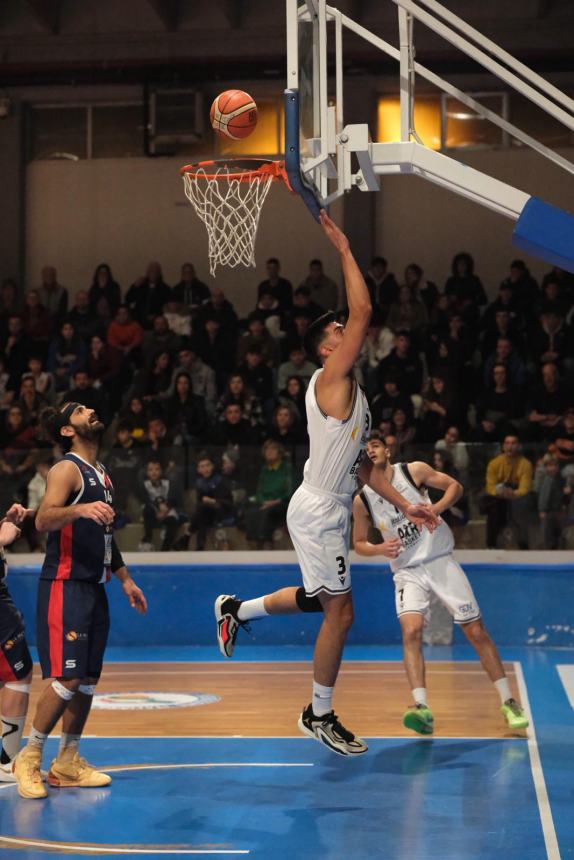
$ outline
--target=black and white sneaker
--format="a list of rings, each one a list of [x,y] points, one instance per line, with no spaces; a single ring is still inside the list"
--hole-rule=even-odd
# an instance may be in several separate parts
[[[354,735],[341,724],[333,710],[321,717],[314,716],[311,703],[303,711],[298,722],[298,726],[301,732],[316,739],[337,754],[345,756],[362,754],[367,751],[368,747],[364,741]]]
[[[224,657],[231,658],[233,654],[238,631],[240,627],[245,627],[249,632],[249,626],[247,622],[242,622],[238,617],[238,611],[242,601],[237,599],[234,595],[220,595],[215,602],[214,609],[217,626],[217,638],[220,652]]]

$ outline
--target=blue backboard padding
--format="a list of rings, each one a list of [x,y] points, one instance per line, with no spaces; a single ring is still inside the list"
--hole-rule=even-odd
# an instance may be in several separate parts
[[[531,197],[522,210],[513,233],[513,244],[521,250],[533,255],[565,270],[574,273],[574,215],[547,203],[535,197]]]
[[[285,123],[285,167],[292,190],[299,195],[315,219],[319,220],[321,206],[312,190],[305,182],[301,174],[300,147],[299,94],[297,89],[286,89],[284,93]]]
[[[252,598],[301,581],[300,569],[294,564],[272,564],[267,566],[190,564],[169,566],[143,565],[130,566],[130,571],[147,596],[150,611],[144,618],[131,609],[116,579],[107,585],[112,617],[112,626],[109,643],[113,646],[142,646],[215,645],[214,599],[221,593],[236,594],[243,598]],[[528,645],[574,647],[574,565],[520,565],[464,564],[487,626],[496,642],[501,646]],[[355,564],[352,569],[355,621],[348,643],[360,645],[399,644],[400,630],[396,617],[393,580],[387,565],[375,566]],[[252,645],[309,645],[313,643],[322,616],[315,614],[263,619],[254,623]],[[11,558],[8,585],[16,604],[25,615],[28,641],[35,644],[35,613],[38,572],[26,567],[18,570]],[[457,630],[456,641],[463,641],[462,634]]]

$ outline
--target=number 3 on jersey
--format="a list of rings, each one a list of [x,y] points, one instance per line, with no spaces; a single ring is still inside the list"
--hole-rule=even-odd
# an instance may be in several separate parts
[[[346,571],[346,564],[344,556],[337,556],[335,560],[338,562],[338,574],[341,584],[344,584]]]

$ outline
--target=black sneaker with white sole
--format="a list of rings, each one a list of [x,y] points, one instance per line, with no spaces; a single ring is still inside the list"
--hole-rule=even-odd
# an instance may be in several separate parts
[[[320,717],[315,716],[310,703],[303,711],[298,722],[298,726],[301,732],[316,739],[337,754],[345,756],[362,754],[367,751],[368,747],[364,741],[354,735],[342,725],[333,711]]]
[[[236,599],[235,595],[220,595],[215,602],[214,609],[217,626],[217,636],[220,653],[225,657],[232,658],[239,627],[243,627],[249,632],[250,629],[248,623],[241,621],[238,617],[239,607],[243,601]]]

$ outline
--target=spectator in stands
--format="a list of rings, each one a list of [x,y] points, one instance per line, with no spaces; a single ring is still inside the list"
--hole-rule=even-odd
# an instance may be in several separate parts
[[[203,442],[209,429],[206,411],[203,398],[193,393],[191,379],[188,373],[180,372],[175,380],[175,391],[165,402],[164,411],[166,422],[170,428],[173,439],[175,445],[195,445]]]
[[[480,279],[474,273],[474,261],[470,254],[463,252],[454,256],[452,263],[452,274],[447,280],[445,286],[445,294],[453,299],[455,309],[460,313],[467,322],[478,320],[478,307],[482,306],[487,304],[487,297]]]
[[[285,388],[279,391],[278,398],[279,405],[285,403],[294,408],[301,423],[302,427],[306,428],[307,424],[305,397],[305,386],[303,380],[299,377],[295,375],[288,378],[286,384]]]
[[[140,355],[140,349],[144,335],[144,330],[140,323],[132,319],[129,309],[127,305],[123,304],[119,306],[115,316],[109,326],[107,334],[107,339],[110,346],[120,350],[126,359],[131,363],[139,363]]]
[[[213,440],[214,444],[226,447],[232,447],[237,448],[241,446],[248,446],[257,442],[257,435],[247,419],[242,418],[241,409],[238,404],[230,403],[226,408],[224,413],[223,420],[219,421],[216,426],[213,435]]]
[[[21,407],[14,404],[7,411],[0,432],[0,501],[5,511],[14,501],[25,502],[26,487],[34,467],[34,456],[32,450],[36,443],[36,427],[26,422]]]
[[[510,265],[510,269],[509,276],[500,285],[501,290],[506,287],[509,287],[517,304],[523,313],[528,312],[531,308],[535,307],[540,297],[540,293],[537,282],[532,276],[524,261],[517,258]]]
[[[135,396],[130,398],[128,404],[120,413],[120,419],[130,426],[130,431],[133,438],[137,441],[142,441],[146,435],[149,417],[146,405],[141,397]]]
[[[260,314],[269,333],[278,341],[284,338],[288,322],[288,313],[281,310],[278,300],[273,295],[270,290],[264,289],[261,293],[255,311]]]
[[[422,329],[426,327],[428,323],[428,317],[426,308],[421,299],[417,299],[412,287],[404,285],[399,288],[397,300],[391,304],[388,316],[386,321],[389,328],[394,332],[407,330],[415,334],[420,333]]]
[[[234,502],[234,507],[236,510],[236,500],[242,501],[245,495],[245,488],[238,472],[239,454],[235,449],[230,448],[224,451],[221,456],[220,471],[231,491]]]
[[[152,539],[154,528],[162,528],[162,540],[161,551],[168,551],[172,549],[181,518],[175,506],[176,500],[173,490],[172,482],[163,474],[162,464],[159,460],[153,459],[147,462],[146,471],[146,477],[141,486],[141,494],[144,529],[142,540],[138,547],[139,551],[148,552],[153,548]]]
[[[289,377],[298,376],[303,382],[306,388],[312,376],[317,369],[317,365],[307,359],[305,351],[300,347],[295,346],[290,351],[289,356],[289,360],[280,364],[278,371],[277,384],[278,389],[281,390],[285,388]]]
[[[191,379],[194,394],[203,398],[207,414],[211,417],[215,414],[217,395],[216,379],[214,370],[206,364],[199,356],[194,341],[185,338],[181,343],[177,356],[177,364],[173,372],[169,395],[173,394],[176,376],[180,373],[187,373]]]
[[[520,392],[508,386],[507,369],[504,364],[495,364],[493,368],[493,382],[488,385],[477,401],[477,424],[472,435],[473,441],[487,443],[498,441],[499,442],[508,434],[515,433],[518,421],[523,412],[523,399]]]
[[[48,472],[53,464],[53,458],[44,455],[35,461],[35,472],[29,481],[26,488],[26,504],[28,508],[37,511],[45,495]],[[26,517],[23,521],[20,526],[23,535],[26,539],[31,552],[45,552],[45,535],[35,529],[35,517]]]
[[[293,302],[293,295],[292,284],[286,279],[280,276],[281,267],[278,258],[272,257],[266,261],[267,278],[259,284],[257,295],[259,300],[265,291],[269,292],[277,301],[280,309],[284,312],[291,309]]]
[[[264,319],[259,312],[253,312],[248,319],[248,331],[243,334],[238,343],[237,360],[238,366],[244,363],[248,351],[254,346],[258,347],[262,358],[263,363],[269,367],[278,367],[280,356],[280,352],[278,343],[268,330],[265,325]]]
[[[255,428],[262,428],[264,423],[264,417],[261,404],[258,398],[246,384],[244,379],[240,373],[232,373],[229,378],[226,387],[217,404],[216,411],[216,416],[218,420],[224,420],[225,410],[229,404],[235,404],[239,406],[241,411],[241,417],[246,420]]]
[[[11,278],[4,278],[0,286],[0,340],[6,336],[8,325],[8,321],[11,316],[18,316],[21,312],[21,305],[18,293],[18,286],[15,280]]]
[[[125,297],[125,302],[129,307],[132,317],[140,323],[144,329],[151,329],[154,318],[162,314],[164,305],[171,299],[171,288],[164,282],[160,263],[153,262],[148,265],[145,277],[139,278],[129,289]]]
[[[190,338],[192,329],[192,318],[188,308],[183,303],[179,302],[173,297],[164,305],[163,315],[167,323],[168,329],[174,334],[180,338]]]
[[[15,392],[10,389],[10,375],[7,371],[6,366],[6,362],[4,357],[0,352],[0,411],[7,409],[12,401],[13,401]]]
[[[546,363],[554,363],[562,369],[571,372],[574,368],[574,340],[572,329],[566,325],[565,320],[552,311],[545,311],[534,326],[528,337],[529,354],[537,368]]]
[[[388,267],[387,260],[381,256],[375,256],[372,261],[371,266],[365,277],[365,281],[370,294],[372,305],[384,313],[388,312],[391,305],[398,298],[398,285],[394,274],[388,272]]]
[[[298,445],[308,442],[308,437],[301,425],[299,417],[294,408],[286,403],[277,406],[274,411],[270,429],[267,435],[269,439],[272,439],[281,444],[285,452],[290,452],[293,459],[294,454],[293,449]]]
[[[469,515],[468,498],[464,494],[456,503],[447,510],[441,513],[441,518],[453,529],[461,528],[466,525],[469,519]],[[458,481],[461,481],[461,476],[455,465],[449,455],[443,450],[439,450],[435,449],[432,462],[432,467],[437,471],[448,475]],[[429,487],[429,496],[432,503],[437,502],[442,496],[444,492]]]
[[[380,362],[390,354],[394,344],[394,336],[391,330],[385,324],[384,314],[376,307],[372,315],[367,335],[359,359],[365,380],[366,390],[369,400],[377,393],[377,369]]]
[[[53,375],[57,392],[65,391],[70,387],[70,382],[77,370],[85,364],[87,351],[85,343],[76,333],[71,322],[65,321],[61,326],[59,334],[51,342],[48,350],[47,369]]]
[[[165,421],[163,417],[154,415],[149,417],[146,434],[145,446],[142,452],[142,458],[144,461],[153,459],[157,460],[162,464],[162,468],[167,469],[171,462],[171,441]]]
[[[275,441],[269,439],[263,443],[262,452],[264,463],[259,475],[256,492],[246,512],[245,522],[247,540],[255,542],[256,548],[261,549],[266,542],[273,542],[274,531],[285,525],[287,507],[293,491],[293,480],[291,464],[285,457],[282,447]]]
[[[520,331],[524,328],[526,316],[531,315],[534,309],[534,306],[528,309],[528,313],[523,310],[515,295],[513,288],[508,282],[504,282],[500,285],[498,298],[489,304],[484,313],[482,320],[482,325],[483,329],[492,329],[495,324],[495,319],[497,312],[502,311],[508,312],[512,325],[513,331]]]
[[[435,442],[443,436],[449,426],[454,423],[458,423],[459,417],[456,402],[456,392],[446,383],[444,378],[434,373],[428,381],[422,393],[423,400],[422,404],[418,437],[420,441]]]
[[[558,459],[548,452],[541,460],[545,471],[537,481],[537,504],[538,514],[542,529],[543,548],[551,550],[558,549],[561,541],[566,485],[560,471],[560,465]]]
[[[390,370],[388,374],[384,379],[383,388],[380,394],[375,395],[371,405],[371,409],[373,420],[373,424],[378,426],[381,421],[391,421],[393,412],[397,409],[402,409],[408,416],[412,415],[413,409],[413,405],[410,396],[401,389],[400,384],[400,375]]]
[[[484,506],[487,517],[487,548],[492,549],[496,548],[499,534],[507,525],[513,525],[517,532],[519,549],[528,549],[529,542],[528,531],[532,507],[532,484],[533,470],[530,461],[520,453],[521,449],[519,439],[516,435],[509,434],[503,440],[502,453],[491,460],[487,465],[486,480],[486,494]]]
[[[48,401],[40,394],[36,390],[35,381],[31,374],[26,374],[22,377],[20,386],[19,397],[16,403],[22,410],[25,422],[31,425],[37,425],[38,423],[40,412],[48,405]]]
[[[46,352],[52,331],[54,321],[52,315],[41,303],[40,294],[38,290],[30,290],[26,292],[24,308],[22,314],[23,325],[26,336],[35,342],[35,348],[39,351]]]
[[[79,290],[74,297],[74,305],[66,316],[66,320],[72,323],[75,331],[84,341],[88,342],[93,335],[98,334],[101,336],[105,336],[105,326],[102,322],[102,319],[95,314],[90,305],[88,292],[84,290]]]
[[[204,303],[201,307],[198,316],[199,330],[207,324],[208,320],[216,320],[223,334],[227,339],[232,338],[234,343],[237,337],[238,319],[232,304],[227,299],[223,291],[220,287],[214,287],[211,291],[211,298]]]
[[[535,440],[549,439],[552,431],[561,421],[561,417],[568,406],[574,405],[574,393],[568,394],[560,383],[557,365],[551,363],[543,365],[541,373],[542,383],[537,385],[532,390],[527,405],[528,434],[530,439]]]
[[[159,402],[167,398],[171,383],[172,375],[172,359],[169,351],[164,350],[157,353],[153,358],[150,366],[139,370],[134,379],[130,396],[138,396],[150,404],[154,402],[157,406]]]
[[[432,282],[427,280],[421,267],[415,263],[410,263],[405,270],[405,285],[409,286],[413,292],[415,298],[423,302],[429,315],[439,296],[439,292],[437,286]]]
[[[95,270],[88,295],[89,303],[92,314],[100,318],[107,319],[113,319],[117,313],[121,300],[121,290],[120,286],[114,279],[110,266],[106,263],[100,263]]]
[[[7,371],[10,375],[10,389],[16,390],[21,376],[26,370],[29,357],[29,353],[32,346],[24,333],[22,319],[18,316],[10,316],[8,320],[7,332],[0,342],[0,352],[5,358]]]
[[[459,388],[463,380],[465,374],[466,368],[461,349],[459,344],[448,337],[440,338],[428,349],[427,358],[428,365],[431,375],[437,375],[444,379],[453,388]],[[467,389],[469,396],[472,391]]]
[[[565,411],[559,424],[550,433],[551,442],[549,448],[549,452],[555,455],[564,471],[564,477],[574,476],[574,406],[569,406]]]
[[[114,444],[106,459],[106,465],[110,473],[114,488],[115,503],[119,511],[124,512],[128,506],[130,495],[135,495],[139,480],[139,475],[142,464],[142,443],[132,433],[133,425],[127,420],[120,420],[116,427]]]
[[[524,350],[524,345],[519,331],[511,316],[509,310],[505,309],[498,309],[495,314],[493,323],[484,329],[481,352],[484,359],[495,351],[497,342],[500,338],[508,340],[513,344],[513,348],[518,354],[522,354]]]
[[[389,355],[380,362],[378,368],[379,387],[383,386],[385,378],[391,373],[401,380],[401,389],[407,394],[411,395],[419,393],[422,387],[423,369],[421,361],[418,355],[411,345],[411,338],[409,333],[405,331],[398,331],[395,335],[394,346]]]
[[[567,317],[569,311],[572,306],[572,294],[555,280],[549,280],[543,285],[542,292],[542,296],[537,311],[537,316],[548,312],[552,312],[560,317]]]
[[[297,316],[305,315],[308,324],[323,314],[323,309],[312,297],[310,288],[306,286],[300,286],[295,290],[293,300],[293,310],[292,315],[294,322]]]
[[[197,351],[201,358],[215,373],[217,390],[221,391],[230,372],[235,368],[236,344],[235,334],[226,329],[222,329],[217,315],[210,315],[205,320],[204,330],[199,331],[194,340],[197,347]]]
[[[94,335],[90,340],[89,348],[86,363],[86,368],[91,379],[103,386],[106,391],[109,401],[115,413],[119,407],[121,399],[121,394],[126,382],[126,376],[124,371],[123,358],[121,351],[107,343],[98,335]]]
[[[93,409],[100,418],[104,424],[108,424],[111,419],[111,414],[108,400],[103,388],[98,388],[94,387],[88,373],[85,369],[75,370],[73,377],[73,387],[63,394],[62,403],[71,402],[78,402],[90,409]]]
[[[465,486],[468,481],[469,457],[467,446],[460,438],[460,432],[457,426],[452,425],[448,427],[443,438],[438,440],[435,444],[435,450],[443,452],[452,462],[460,476],[460,480]]]
[[[38,394],[44,398],[48,404],[53,404],[55,396],[55,386],[54,379],[51,373],[44,371],[42,359],[39,355],[32,354],[28,361],[28,368],[27,372],[34,381],[35,388]]]
[[[393,430],[393,434],[396,438],[396,444],[402,458],[405,460],[411,459],[412,445],[416,436],[416,426],[410,414],[401,408],[397,408],[392,412],[391,426]]]
[[[197,507],[190,520],[187,535],[182,538],[180,548],[186,549],[190,534],[197,533],[196,551],[204,551],[208,530],[217,525],[230,516],[233,510],[233,501],[230,487],[227,481],[216,469],[213,459],[205,453],[201,453],[197,465],[197,476],[195,482],[195,489],[197,493]]]
[[[483,376],[485,385],[489,385],[493,379],[493,370],[495,365],[500,364],[505,365],[507,372],[507,381],[514,391],[522,391],[526,382],[526,369],[524,363],[514,349],[512,342],[506,338],[498,338],[495,351],[488,356],[484,364]]]
[[[245,357],[245,364],[240,364],[237,370],[242,376],[248,386],[258,398],[265,412],[272,408],[272,402],[274,390],[273,383],[273,376],[271,368],[264,363],[262,353],[259,345],[255,343],[248,348]]]
[[[188,262],[182,265],[181,272],[181,279],[173,288],[173,298],[179,303],[184,305],[193,318],[196,317],[202,305],[206,302],[210,300],[210,291],[206,284],[197,278],[195,268],[192,263]]]
[[[28,450],[34,447],[36,439],[36,429],[33,423],[27,420],[23,409],[21,405],[15,403],[10,406],[6,412],[2,426],[0,429],[0,451],[6,457],[10,455],[12,450]],[[19,473],[25,470],[15,467],[9,471],[0,467],[0,472],[7,474]]]
[[[322,260],[317,259],[312,259],[309,265],[309,273],[307,277],[300,286],[307,287],[310,291],[310,299],[325,311],[330,310],[336,310],[338,306],[338,288],[335,282],[324,273]]]
[[[168,352],[172,358],[178,353],[182,338],[170,329],[165,315],[159,314],[153,318],[151,325],[151,330],[145,332],[143,337],[141,350],[146,364],[150,365],[157,354],[161,352]]]
[[[37,291],[39,295],[39,299],[41,304],[45,309],[54,321],[56,325],[60,324],[65,316],[68,308],[68,290],[58,282],[56,269],[52,266],[45,266],[41,272],[41,284]]]

